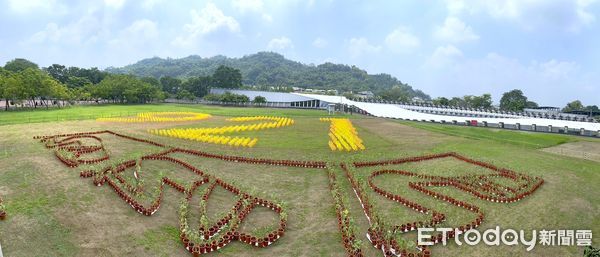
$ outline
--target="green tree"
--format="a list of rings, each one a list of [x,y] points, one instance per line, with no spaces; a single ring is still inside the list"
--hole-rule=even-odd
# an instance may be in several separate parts
[[[207,101],[221,101],[221,96],[216,94],[208,94],[204,96],[203,99]]]
[[[75,67],[68,67],[68,68],[63,65],[58,64],[54,64],[50,66],[43,69],[55,79],[71,88],[83,87],[89,84],[96,84],[100,82],[105,77],[107,73],[101,71],[96,68],[87,69]]]
[[[4,79],[4,83],[3,96],[6,101],[6,110],[8,110],[9,104],[13,104],[16,102],[20,102],[24,99],[26,99],[25,91],[23,90],[25,86],[22,78],[22,74],[18,73],[9,73]]]
[[[449,105],[452,106],[459,107],[457,106],[462,106],[462,107],[466,106],[466,104],[464,98],[454,97],[452,97],[449,101]]]
[[[526,104],[525,108],[538,108],[539,106],[536,102],[532,101],[527,101]]]
[[[38,65],[26,59],[21,58],[17,58],[10,61],[5,64],[4,69],[9,70],[7,71],[18,72],[23,71],[29,68],[36,70],[39,69]]]
[[[141,81],[145,82],[155,87],[160,88],[161,88],[161,86],[160,82],[156,78],[150,77],[144,77],[140,79],[142,80]]]
[[[64,65],[56,64],[52,64],[52,65],[44,69],[47,73],[55,79],[64,84],[66,84],[69,78],[68,74],[67,73],[67,69]]]
[[[194,100],[195,98],[195,97],[192,93],[185,89],[183,89],[176,93],[176,99],[178,99],[183,100],[181,99],[190,100]]]
[[[490,108],[492,105],[492,101],[491,94],[484,94],[481,96],[476,96],[468,95],[463,97],[464,102],[467,107],[476,108]]]
[[[236,94],[229,92],[225,92],[224,94],[220,95],[220,101],[225,102],[245,103],[250,101],[248,97],[246,95]]]
[[[221,88],[240,88],[242,85],[242,75],[240,70],[226,66],[222,65],[217,68],[212,77],[213,81],[213,86]]]
[[[450,105],[450,102],[448,98],[444,97],[440,97],[436,98],[432,100],[433,104],[437,105],[448,106]]]
[[[265,103],[267,102],[265,97],[258,95],[260,96],[256,96],[253,100],[253,104],[254,103],[260,104]]]
[[[589,105],[591,106],[587,106],[583,109],[587,111],[600,112],[600,110],[598,106],[594,105]]]
[[[567,104],[562,110],[562,112],[579,111],[586,109],[584,107],[584,106],[580,100],[576,100]]]
[[[93,87],[91,94],[95,99],[104,99],[121,102],[122,103],[146,103],[155,100],[164,98],[160,89],[156,86],[141,80],[131,75],[109,75],[97,85]]]
[[[399,85],[397,85],[387,90],[382,91],[379,95],[383,100],[392,101],[396,101],[407,102],[411,100],[410,94],[407,92],[406,88],[403,87]]]
[[[98,68],[94,67],[89,69],[74,67],[69,67],[66,72],[67,76],[72,77],[78,77],[85,78],[94,84],[97,84],[105,78],[108,74],[108,73],[99,70]]]
[[[184,82],[182,87],[197,97],[202,97],[208,94],[211,85],[213,81],[213,79],[209,76],[202,76],[198,77],[193,77],[188,79]]]
[[[160,78],[160,83],[163,91],[173,94],[176,94],[179,90],[181,88],[182,82],[180,79],[175,78],[167,76]]]
[[[68,76],[66,80],[66,84],[68,88],[79,88],[84,87],[87,85],[91,85],[92,83],[89,79],[84,77]]]
[[[525,96],[524,95],[522,91],[517,89],[515,89],[508,92],[504,93],[500,101],[500,108],[504,110],[518,112],[516,111],[521,111],[525,108],[528,101],[527,97]]]

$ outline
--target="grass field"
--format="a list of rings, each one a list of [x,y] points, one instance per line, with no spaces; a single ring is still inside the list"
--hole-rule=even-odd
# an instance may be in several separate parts
[[[68,168],[32,136],[106,130],[155,141],[170,146],[223,154],[260,158],[327,161],[335,174],[347,200],[349,212],[358,227],[357,236],[362,242],[361,249],[365,256],[381,256],[381,252],[371,246],[365,237],[369,224],[346,176],[337,165],[357,161],[373,161],[436,153],[453,152],[527,175],[544,178],[545,184],[524,200],[514,203],[495,203],[476,199],[472,195],[446,187],[439,191],[459,199],[474,203],[487,215],[480,229],[496,227],[531,230],[552,229],[590,229],[600,234],[600,162],[560,155],[542,150],[566,143],[584,142],[590,145],[600,145],[598,139],[539,133],[533,133],[389,120],[356,115],[344,116],[351,119],[367,149],[360,152],[331,152],[328,147],[328,123],[317,118],[327,116],[325,111],[308,110],[218,107],[213,106],[156,104],[129,106],[125,105],[91,106],[56,110],[0,113],[0,196],[4,201],[8,218],[0,223],[0,242],[4,256],[192,256],[183,247],[179,238],[178,211],[180,198],[177,191],[167,187],[161,210],[149,217],[136,213],[107,186],[97,187],[88,179],[79,178],[79,171],[86,167]],[[267,199],[285,202],[289,211],[288,228],[282,239],[265,248],[255,248],[236,241],[209,256],[346,256],[336,220],[334,201],[329,191],[327,170],[227,162],[178,153],[171,156],[183,160],[208,173]],[[295,124],[287,127],[239,133],[243,136],[259,137],[255,148],[238,148],[158,136],[148,133],[146,129],[180,127],[211,127],[231,125],[225,118],[250,115],[284,116],[295,119]],[[433,256],[583,256],[583,248],[574,246],[537,247],[528,253],[523,246],[459,246],[452,244],[431,247]],[[378,186],[411,199],[445,210],[448,216],[445,225],[452,226],[472,218],[472,214],[409,189],[407,183],[411,181],[395,175],[384,175],[374,179]],[[152,124],[99,123],[94,118],[104,116],[120,116],[147,111],[192,111],[212,114],[212,118],[196,122]],[[438,176],[455,176],[486,173],[480,168],[447,158],[385,167]],[[155,153],[166,149],[122,140],[110,135],[101,135],[113,161],[131,159],[144,154]],[[424,216],[368,190],[367,194],[387,223],[398,224]],[[142,167],[146,185],[155,185],[161,172],[168,173],[182,181],[193,180],[177,167],[156,161],[147,161]],[[252,233],[261,234],[273,227],[276,217],[269,211],[257,208],[239,228]],[[208,204],[208,218],[212,221],[236,202],[227,190],[216,190]],[[353,168],[349,170],[357,177],[363,179],[382,167]],[[396,236],[405,239],[415,238],[416,232]],[[600,244],[595,237],[592,242],[596,247]]]

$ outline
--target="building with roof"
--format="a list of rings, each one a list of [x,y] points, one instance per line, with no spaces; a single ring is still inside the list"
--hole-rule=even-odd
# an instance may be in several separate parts
[[[251,90],[230,89],[218,88],[211,88],[209,93],[219,95],[228,92],[235,94],[245,95],[251,100],[258,96],[266,97],[265,98],[269,106],[280,107],[314,108],[325,109],[330,103],[324,102],[319,99],[314,98],[292,93],[280,92],[257,91]]]

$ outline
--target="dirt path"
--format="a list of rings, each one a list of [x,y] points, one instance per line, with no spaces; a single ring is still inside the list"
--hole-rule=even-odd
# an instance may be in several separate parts
[[[600,142],[593,142],[584,141],[580,142],[567,143],[547,148],[541,149],[543,151],[557,154],[571,157],[589,160],[600,162]]]

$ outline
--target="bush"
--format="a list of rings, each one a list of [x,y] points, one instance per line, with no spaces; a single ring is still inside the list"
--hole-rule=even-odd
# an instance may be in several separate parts
[[[260,103],[265,103],[267,102],[265,97],[261,96],[256,96],[253,101],[255,103],[262,104]]]
[[[235,94],[228,92],[225,93],[220,95],[213,94],[209,94],[205,96],[204,95],[204,100],[209,101],[232,102],[240,102],[244,103],[250,101],[248,97],[244,95],[239,94]]]

